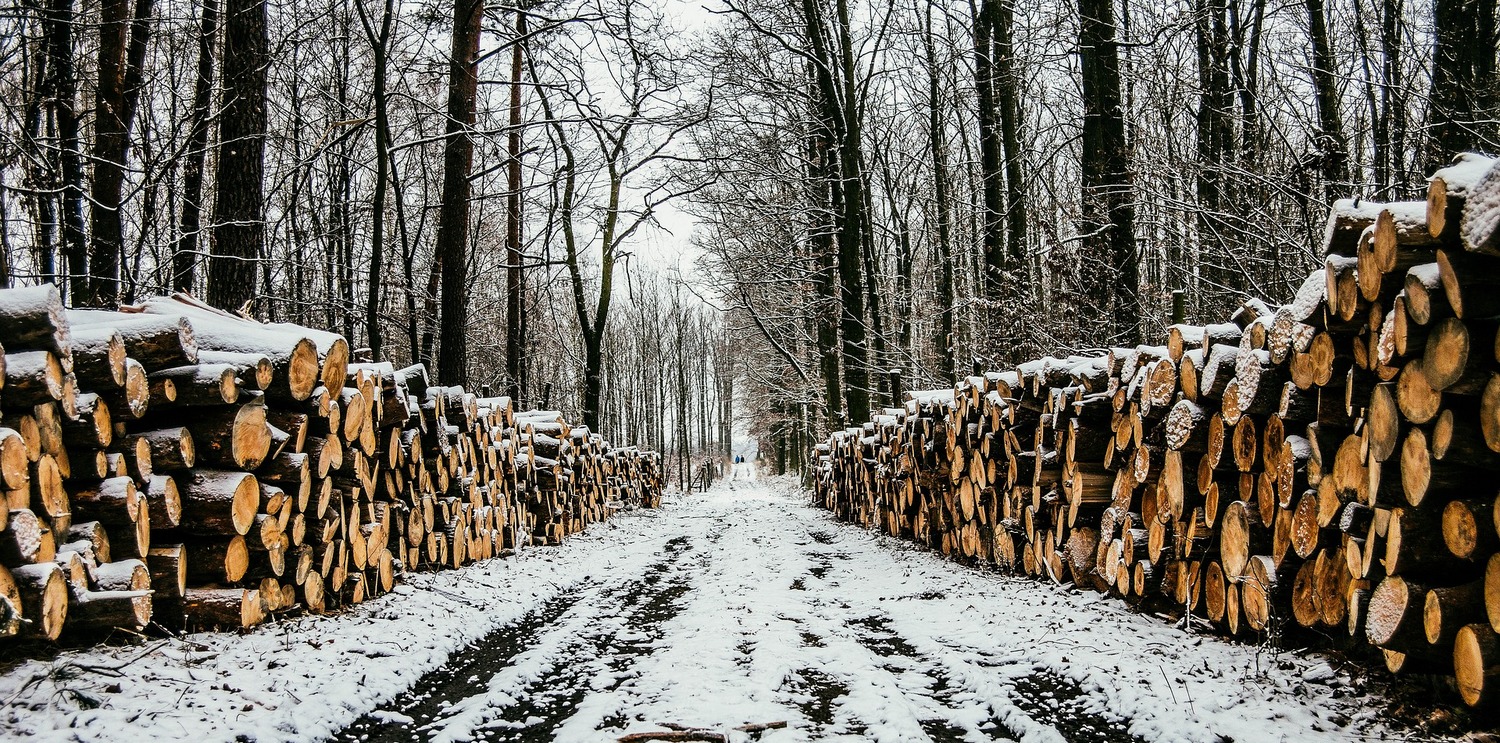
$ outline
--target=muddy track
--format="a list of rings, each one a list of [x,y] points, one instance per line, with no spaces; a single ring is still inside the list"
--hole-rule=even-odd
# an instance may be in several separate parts
[[[447,711],[458,701],[486,692],[488,679],[553,632],[586,602],[592,611],[620,618],[621,633],[612,632],[607,628],[570,637],[545,671],[471,735],[473,740],[542,742],[552,740],[553,729],[572,716],[592,687],[588,679],[606,668],[619,679],[635,658],[650,651],[652,644],[662,638],[661,626],[675,616],[679,600],[689,590],[685,574],[675,566],[690,546],[686,536],[667,541],[659,559],[638,579],[601,589],[593,585],[574,586],[517,620],[498,629],[450,657],[449,663],[428,673],[394,701],[354,722],[333,739],[342,742],[390,743],[430,739],[442,732]]]
[[[905,639],[890,628],[890,618],[882,614],[873,614],[847,623],[862,646],[877,655],[892,661],[884,667],[895,675],[923,673],[930,682],[923,694],[941,708],[955,712],[962,706],[957,696],[963,689],[955,685],[948,673],[923,655]],[[930,717],[920,720],[924,732],[936,743],[962,743],[969,739],[965,728],[943,718]],[[979,729],[994,738],[1018,737],[992,714],[989,719],[979,725]],[[917,668],[931,669],[918,672]]]
[[[1070,743],[1142,743],[1141,739],[1130,734],[1126,722],[1108,718],[1093,709],[1089,703],[1091,695],[1074,680],[1049,671],[1038,670],[1014,683],[1012,701],[1023,709],[1032,719],[1054,728]]]
[[[486,670],[504,666],[535,642],[536,638],[575,604],[585,587],[579,586],[560,594],[533,611],[452,655],[448,663],[423,675],[408,691],[376,711],[361,717],[335,737],[334,741],[347,742],[393,743],[411,740],[415,732],[411,725],[422,725],[436,718],[453,699],[465,696],[475,688],[477,678]],[[413,719],[413,724],[404,724],[398,715]]]

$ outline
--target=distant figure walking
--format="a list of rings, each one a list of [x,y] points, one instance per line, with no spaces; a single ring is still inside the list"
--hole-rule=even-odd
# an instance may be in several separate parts
[[[736,480],[740,471],[740,466],[744,461],[744,457],[741,455],[736,455],[733,460],[732,469],[732,480]]]

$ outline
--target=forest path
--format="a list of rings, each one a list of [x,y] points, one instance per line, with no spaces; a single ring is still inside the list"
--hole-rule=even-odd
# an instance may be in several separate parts
[[[1093,594],[994,575],[948,562],[927,551],[833,521],[787,481],[726,481],[708,494],[673,498],[662,510],[626,518],[646,522],[603,534],[598,552],[612,551],[613,564],[539,596],[524,614],[483,635],[402,693],[338,733],[337,741],[608,741],[626,733],[662,730],[663,723],[710,729],[737,740],[979,741],[1346,740],[1388,736],[1376,712],[1382,701],[1355,692],[1327,661],[1190,635]],[[750,736],[736,726],[781,721],[788,727]]]

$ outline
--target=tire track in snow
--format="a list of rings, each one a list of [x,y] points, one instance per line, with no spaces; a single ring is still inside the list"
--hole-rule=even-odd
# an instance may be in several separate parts
[[[1025,740],[1048,740],[1080,743],[1140,743],[1140,739],[1129,734],[1127,722],[1102,714],[1106,700],[1065,676],[1042,669],[1003,669],[1004,664],[967,652],[937,637],[924,637],[923,645],[938,648],[937,652],[922,653],[913,642],[891,628],[891,617],[885,610],[877,609],[845,622],[858,641],[876,655],[887,660],[884,669],[897,677],[911,696],[923,697],[939,714],[920,719],[924,733],[935,742],[983,740],[1005,735]],[[808,554],[818,565],[810,572],[830,588],[828,600],[852,605],[858,597],[838,593],[841,581],[859,582],[862,563],[838,548],[836,535],[814,527],[807,533],[818,546]],[[848,575],[828,575],[836,562],[832,558],[849,559]],[[978,708],[983,710],[982,719],[975,719]]]
[[[793,584],[806,592],[802,615],[793,619],[803,626],[802,640],[815,662],[795,671],[784,686],[787,697],[812,724],[814,735],[862,736],[877,740],[929,740],[939,743],[992,740],[1009,732],[992,719],[979,699],[967,699],[909,645],[887,627],[888,619],[878,614],[862,614],[856,597],[840,590],[842,580],[860,580],[857,571],[860,556],[840,548],[836,534],[816,527],[799,514],[798,525],[810,541],[799,543],[812,567]]]
[[[668,540],[662,552],[640,579],[603,586],[578,587],[557,597],[544,606],[456,654],[451,662],[429,674],[393,704],[364,716],[334,740],[388,742],[417,740],[440,741],[551,741],[554,730],[570,717],[589,693],[598,690],[599,678],[612,676],[618,686],[635,657],[648,652],[660,635],[660,627],[674,615],[677,601],[687,589],[684,573],[676,566],[691,544],[685,535]]]
[[[333,739],[340,742],[393,743],[411,740],[415,733],[411,725],[428,723],[441,714],[454,698],[459,698],[469,693],[483,670],[508,664],[527,647],[533,645],[541,634],[576,603],[585,589],[579,586],[562,593],[516,621],[499,629],[477,642],[453,654],[449,663],[426,674],[396,700],[359,718]]]

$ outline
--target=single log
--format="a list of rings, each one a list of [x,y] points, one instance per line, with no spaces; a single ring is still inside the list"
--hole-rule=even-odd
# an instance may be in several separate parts
[[[1421,359],[1413,359],[1403,367],[1397,380],[1396,394],[1398,407],[1402,415],[1412,423],[1423,424],[1433,421],[1441,410],[1443,394],[1431,385],[1426,376]]]
[[[109,389],[123,387],[126,382],[126,364],[127,352],[122,336],[111,327],[103,326],[89,326],[72,330],[70,334],[75,375],[81,385],[88,389]]]
[[[1500,684],[1500,638],[1488,624],[1472,624],[1461,628],[1456,633],[1453,654],[1453,669],[1456,683],[1462,700],[1471,707],[1490,706],[1494,704]]]
[[[76,397],[77,415],[71,419],[63,421],[63,439],[66,446],[84,449],[107,449],[113,442],[113,427],[109,407],[103,403],[98,395],[93,393],[83,393]]]
[[[1389,202],[1377,217],[1374,238],[1374,270],[1380,274],[1403,273],[1411,266],[1423,261],[1424,256],[1428,262],[1439,243],[1429,232],[1428,217],[1428,205],[1426,201]],[[1376,298],[1367,296],[1372,302]]]
[[[265,614],[259,591],[255,589],[226,588],[222,589],[189,589],[184,596],[183,606],[185,615],[195,625],[247,629],[263,622]]]
[[[1456,317],[1468,320],[1485,320],[1500,317],[1500,277],[1494,269],[1495,259],[1445,247],[1437,252],[1440,280],[1449,304]]]
[[[1492,515],[1495,498],[1461,498],[1449,502],[1444,508],[1442,519],[1442,530],[1445,544],[1449,552],[1460,559],[1471,561],[1482,560],[1500,548],[1500,539],[1497,535]]]
[[[1367,638],[1372,645],[1404,652],[1424,649],[1426,645],[1426,631],[1424,619],[1427,588],[1407,581],[1399,576],[1391,575],[1382,580],[1377,586],[1371,596],[1365,623]]]
[[[148,590],[123,591],[86,591],[74,595],[67,614],[67,624],[70,629],[91,630],[119,627],[138,629],[150,623],[152,615],[152,592]]]
[[[25,509],[14,509],[9,512],[9,524],[6,529],[0,532],[0,564],[13,568],[24,564],[47,561],[52,558],[48,547],[50,540],[47,529],[32,511]]]
[[[1348,323],[1356,316],[1362,307],[1357,278],[1358,258],[1335,255],[1330,255],[1325,258],[1326,301],[1329,314],[1342,323]],[[1367,234],[1359,239],[1370,239]]]
[[[249,553],[243,536],[235,536],[230,538],[189,540],[183,544],[188,584],[212,583],[235,583],[243,578],[249,565]]]
[[[11,503],[12,506],[28,506],[47,518],[55,519],[72,512],[67,491],[64,486],[64,477],[59,463],[68,461],[65,455],[61,460],[55,458],[48,453],[40,456],[30,470],[31,484],[29,503]],[[28,494],[24,491],[19,491],[23,498]]]
[[[259,485],[254,475],[248,473],[197,469],[192,471],[178,484],[182,510],[180,522],[181,528],[190,533],[208,535],[245,535],[253,525],[260,494]]]
[[[101,523],[94,521],[89,521],[72,525],[65,536],[66,544],[58,547],[58,551],[78,551],[85,552],[91,556],[96,564],[109,563],[113,558],[107,531]]]
[[[1318,513],[1319,499],[1314,491],[1308,491],[1299,497],[1292,520],[1290,536],[1290,544],[1294,554],[1305,559],[1314,555],[1318,547],[1323,533],[1318,522]]]
[[[1380,213],[1386,207],[1383,203],[1359,199],[1339,199],[1332,205],[1325,227],[1323,246],[1323,256],[1355,256],[1360,236],[1366,229],[1373,227]]]
[[[1428,326],[1433,320],[1452,314],[1441,280],[1441,268],[1435,260],[1429,263],[1419,264],[1408,269],[1403,291],[1406,296],[1404,307],[1410,320],[1418,326]]]
[[[1425,635],[1429,644],[1446,648],[1452,644],[1460,628],[1469,624],[1487,621],[1484,597],[1484,580],[1475,581],[1450,587],[1433,587],[1425,597],[1424,620]]]
[[[182,516],[182,500],[175,479],[165,475],[153,475],[148,478],[143,492],[151,523],[154,527],[163,529],[176,528],[180,525]]]
[[[1459,228],[1460,241],[1464,248],[1473,252],[1493,256],[1500,255],[1500,174],[1492,161],[1482,174],[1472,180],[1463,194],[1462,216]],[[1457,174],[1450,168],[1448,175],[1460,181],[1478,171],[1482,163],[1482,156],[1479,161],[1461,161],[1457,163],[1463,173]]]
[[[106,479],[89,487],[78,488],[74,491],[72,505],[74,514],[81,520],[95,520],[110,526],[133,526],[140,517],[141,509],[138,491],[133,480],[127,476]]]
[[[1494,163],[1494,159],[1477,153],[1459,153],[1451,164],[1434,172],[1429,181],[1427,196],[1427,225],[1431,236],[1445,243],[1455,243],[1460,237],[1460,226],[1468,193],[1485,175]]]
[[[1220,536],[1219,544],[1223,572],[1228,579],[1239,579],[1245,574],[1251,555],[1268,553],[1270,546],[1270,532],[1260,520],[1259,511],[1242,500],[1230,502],[1219,520]]]
[[[69,607],[69,594],[63,571],[51,561],[13,567],[10,572],[20,596],[21,613],[28,622],[23,628],[23,635],[56,641],[62,631]]]
[[[1434,323],[1426,341],[1423,362],[1424,375],[1435,390],[1451,390],[1458,394],[1471,394],[1480,389],[1487,378],[1480,365],[1486,353],[1471,352],[1470,335],[1471,325],[1456,318],[1445,318]],[[1495,337],[1495,327],[1493,323],[1482,323],[1470,321],[1477,332],[1487,341]]]
[[[67,312],[58,289],[50,283],[36,286],[7,289],[0,304],[0,346],[12,349],[36,349],[48,351],[62,357],[70,356],[70,331]]]
[[[226,405],[235,403],[240,397],[239,367],[233,364],[219,363],[198,363],[189,365],[167,368],[150,373],[149,378],[154,381],[170,380],[176,392],[176,403],[182,405]]]
[[[0,428],[0,486],[7,490],[28,489],[31,483],[29,464],[30,458],[26,441],[21,433],[10,428]]]
[[[119,333],[125,345],[128,356],[135,359],[148,369],[160,369],[198,363],[198,348],[193,327],[186,317],[179,315],[166,316],[80,310],[71,310],[69,318],[81,326],[106,325]]]
[[[258,401],[232,407],[197,410],[180,422],[192,432],[197,462],[236,469],[253,470],[269,455],[272,441],[271,431],[266,421],[266,408]]]
[[[1241,604],[1247,626],[1254,631],[1263,631],[1270,625],[1272,620],[1289,602],[1295,577],[1295,564],[1285,563],[1278,567],[1271,557],[1263,555],[1251,556],[1246,574],[1240,585],[1242,596]]]
[[[150,447],[151,457],[154,469],[168,471],[190,469],[196,465],[196,452],[192,435],[187,427],[174,427],[130,435],[127,439],[144,439]]]
[[[58,356],[48,351],[32,350],[4,354],[4,386],[3,403],[8,408],[22,408],[64,399],[65,372]]]
[[[153,546],[148,553],[147,562],[150,574],[150,584],[157,598],[180,599],[185,595],[188,574],[186,548],[181,544]]]

